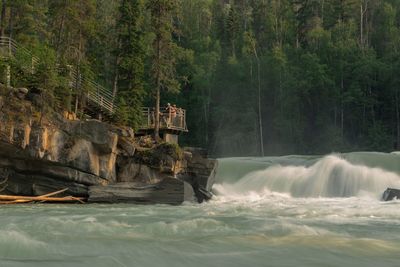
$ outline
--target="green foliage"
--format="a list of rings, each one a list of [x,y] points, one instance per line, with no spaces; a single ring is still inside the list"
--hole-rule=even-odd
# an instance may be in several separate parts
[[[88,85],[84,83],[82,90],[71,91],[67,84],[69,70],[75,66],[86,76],[101,81],[116,94],[120,108],[116,116],[120,123],[138,128],[143,103],[153,103],[157,91],[161,92],[161,106],[169,101],[186,109],[189,132],[179,139],[186,144],[207,147],[213,155],[257,155],[260,150],[259,118],[262,119],[264,148],[266,154],[301,153],[325,153],[358,149],[369,150],[383,150],[400,149],[400,15],[400,1],[390,0],[371,1],[361,0],[248,0],[185,0],[181,1],[171,0],[76,0],[44,1],[17,0],[5,2],[5,15],[0,20],[1,31],[15,38],[25,46],[33,49],[42,62],[33,74],[28,68],[31,58],[20,51],[12,61],[0,60],[1,79],[4,83],[6,65],[12,64],[13,85],[34,88],[52,105],[71,108],[71,104],[82,96]],[[257,107],[260,98],[261,110]]]
[[[146,56],[145,43],[144,20],[144,6],[143,1],[133,1],[123,0],[119,7],[119,18],[116,26],[118,30],[118,43],[116,51],[117,65],[117,70],[118,76],[116,77],[118,84],[118,96],[120,109],[117,115],[118,120],[135,128],[139,126],[141,121],[142,107],[143,98],[145,94],[144,87],[144,61]]]
[[[179,145],[172,143],[161,143],[155,148],[157,152],[156,154],[163,154],[171,156],[174,160],[182,160],[183,158],[183,151],[179,146]]]
[[[175,31],[174,18],[176,15],[179,1],[173,0],[147,0],[147,8],[151,15],[151,23],[150,21],[151,30],[154,35],[153,42],[152,41],[153,48],[151,68],[151,79],[154,86],[155,90],[163,90],[176,93],[180,91],[180,85],[176,75],[176,68],[178,53],[181,51],[173,40],[172,35]]]
[[[116,112],[115,117],[117,118],[115,118],[117,122],[124,125],[128,125],[129,123],[129,117],[130,111],[129,107],[125,101],[126,100],[122,97],[120,98],[119,98],[117,114]]]
[[[157,168],[161,166],[165,160],[169,157],[176,161],[183,159],[183,151],[177,144],[165,143],[160,143],[160,144],[150,149],[142,150],[135,152],[135,159],[139,162]]]

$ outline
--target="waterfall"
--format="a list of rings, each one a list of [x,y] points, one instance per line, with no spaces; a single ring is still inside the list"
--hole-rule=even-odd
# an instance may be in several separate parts
[[[371,167],[360,163],[360,156],[355,160],[352,161],[345,158],[350,158],[355,159],[354,155],[331,155],[325,156],[308,164],[299,164],[298,162],[294,165],[269,162],[266,168],[256,170],[246,174],[236,182],[230,183],[222,181],[214,187],[217,194],[247,194],[251,193],[262,194],[269,192],[287,193],[293,197],[348,197],[364,195],[371,195],[380,197],[384,190],[388,187],[400,188],[400,175],[393,171],[386,170],[376,166]],[[399,164],[400,157],[391,155],[398,162]]]

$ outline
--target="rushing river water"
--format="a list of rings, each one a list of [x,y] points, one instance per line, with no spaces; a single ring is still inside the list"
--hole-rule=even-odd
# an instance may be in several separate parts
[[[0,206],[0,266],[225,266],[346,266],[400,266],[400,201],[380,202],[380,196],[387,187],[400,187],[400,155],[379,153],[351,153],[324,157],[310,156],[297,156],[254,158],[239,158],[221,159],[215,188],[216,198],[205,204],[185,204],[181,206],[89,205],[42,205]]]

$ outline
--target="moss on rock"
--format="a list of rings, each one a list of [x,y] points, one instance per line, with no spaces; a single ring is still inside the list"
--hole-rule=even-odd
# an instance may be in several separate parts
[[[139,151],[137,151],[135,155],[135,159],[137,162],[151,166],[154,168],[160,168],[165,160],[169,158],[175,161],[182,160],[183,158],[183,150],[176,144],[166,143],[162,143],[152,148]]]

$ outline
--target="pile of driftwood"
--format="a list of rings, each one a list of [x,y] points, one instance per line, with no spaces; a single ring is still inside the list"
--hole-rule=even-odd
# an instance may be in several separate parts
[[[26,196],[4,195],[0,195],[0,204],[11,204],[32,203],[75,203],[73,202],[85,203],[82,198],[75,197],[71,196],[59,197],[55,197],[55,196],[64,192],[68,190],[68,188],[67,188],[40,196]]]

